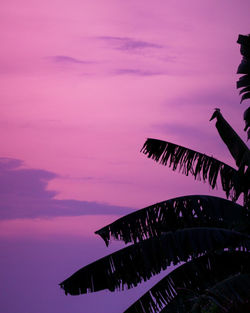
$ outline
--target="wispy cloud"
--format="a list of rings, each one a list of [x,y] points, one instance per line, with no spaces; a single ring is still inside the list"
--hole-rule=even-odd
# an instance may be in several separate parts
[[[0,158],[0,219],[32,218],[41,217],[69,216],[92,215],[100,214],[109,215],[123,215],[132,211],[132,210],[126,207],[113,206],[106,203],[101,203],[85,201],[79,201],[70,199],[66,200],[59,200],[55,199],[57,192],[48,190],[47,187],[48,183],[53,179],[58,177],[56,174],[48,171],[37,169],[31,169],[21,168],[22,163],[20,160],[5,158]]]
[[[106,177],[97,177],[99,178],[92,176],[82,176],[78,177],[70,176],[60,176],[61,179],[68,179],[77,181],[81,181],[86,182],[86,181],[94,183],[99,183],[112,184],[131,185],[132,183],[131,181],[127,181],[115,179],[110,179]]]
[[[49,57],[49,59],[56,63],[73,64],[71,63],[76,64],[90,64],[94,62],[89,61],[85,61],[68,56],[62,55],[56,55],[58,56],[53,56]]]
[[[136,40],[132,38],[126,37],[122,37],[104,36],[100,36],[96,38],[98,39],[106,42],[110,45],[115,49],[117,49],[127,51],[139,50],[152,48],[155,49],[159,49],[163,48],[163,46],[158,44],[141,40]]]
[[[199,140],[200,139],[205,138],[208,140],[213,140],[214,136],[210,133],[200,129],[199,125],[198,127],[177,123],[173,123],[175,124],[166,123],[168,124],[163,124],[153,125],[152,128],[153,130],[157,130],[163,134],[167,135],[171,135],[182,137],[186,139],[195,138],[195,140]]]
[[[126,75],[143,76],[149,76],[162,75],[163,73],[151,71],[136,69],[119,69],[114,72],[117,75]]]

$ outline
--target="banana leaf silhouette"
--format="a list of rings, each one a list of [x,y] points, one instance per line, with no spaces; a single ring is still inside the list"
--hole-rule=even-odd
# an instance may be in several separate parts
[[[179,266],[169,273],[124,312],[129,313],[221,313],[250,312],[250,176],[250,152],[246,145],[222,115],[219,109],[216,109],[211,119],[216,119],[216,127],[222,140],[226,145],[236,164],[236,169],[210,156],[170,142],[151,138],[147,139],[141,150],[147,157],[185,175],[192,175],[195,180],[202,180],[210,185],[213,189],[220,183],[228,200],[216,197],[200,195],[193,195],[180,197],[157,203],[127,215],[100,229],[95,233],[102,237],[108,247],[111,239],[120,240],[132,244],[127,247],[100,259],[82,268],[60,283],[60,287],[64,290],[66,294],[77,295],[107,289],[111,291],[120,290],[134,287],[173,265]],[[242,101],[250,98],[250,37],[240,35],[238,41],[241,46],[241,52],[243,59],[238,69],[238,74],[244,74],[237,83],[237,88],[242,88],[240,92]],[[248,131],[250,123],[249,107],[245,112],[244,117],[246,123],[245,130]],[[244,197],[243,206],[236,203],[242,193]]]

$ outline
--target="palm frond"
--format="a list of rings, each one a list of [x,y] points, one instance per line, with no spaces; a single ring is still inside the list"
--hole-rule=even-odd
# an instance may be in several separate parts
[[[151,238],[120,250],[84,267],[67,279],[63,281],[60,285],[65,291],[66,294],[77,295],[84,293],[98,291],[104,289],[114,290],[134,287],[141,282],[147,280],[152,276],[167,268],[170,264],[174,264],[194,258],[211,251],[219,249],[241,247],[248,250],[249,239],[246,235],[233,231],[215,228],[190,228],[173,232],[169,232],[159,237]]]
[[[151,138],[148,138],[142,147],[141,151],[150,158],[166,166],[167,165],[175,171],[177,169],[187,176],[190,174],[194,176],[194,178],[199,180],[203,179],[204,182],[209,182],[210,186],[214,189],[216,185],[218,174],[220,174],[221,182],[223,190],[226,192],[226,196],[231,198],[235,202],[241,193],[241,192],[245,192],[244,187],[242,184],[240,175],[235,169],[220,161],[214,158],[179,145],[164,141]]]
[[[199,195],[193,195],[175,198],[152,205],[127,215],[95,232],[103,238],[108,247],[111,237],[117,240],[122,240],[126,243],[131,242],[138,242],[152,237],[161,235],[162,233],[188,227],[205,227],[209,226],[227,228],[242,232],[246,231],[250,226],[250,212],[245,208],[233,202],[218,197]]]
[[[245,100],[250,98],[250,86],[247,86],[249,87],[242,88],[240,92],[238,93],[241,94],[242,94],[241,101],[241,102]]]
[[[234,251],[224,251],[223,253],[217,254],[206,255],[199,257],[199,258],[184,264],[172,271],[141,297],[123,313],[148,313],[171,312],[178,312],[182,310],[187,313],[187,306],[191,307],[191,303],[185,303],[183,300],[183,294],[187,293],[192,296],[202,294],[207,289],[231,275],[234,275],[240,273],[250,273],[250,252]]]
[[[248,136],[247,135],[247,140],[249,140],[250,138],[250,127],[249,129],[250,125],[250,107],[248,107],[245,111],[243,115],[243,117],[245,122],[245,126],[244,131],[246,131]],[[248,87],[243,89],[243,90],[248,89],[250,93],[250,86]]]
[[[214,118],[218,119],[217,120],[216,123],[216,127],[218,131],[221,138],[228,148],[228,149],[233,157],[239,169],[244,169],[244,166],[248,166],[250,165],[249,158],[250,153],[248,148],[246,145],[239,136],[225,119],[221,113],[219,109],[216,109],[213,115],[210,120]]]
[[[247,36],[239,35],[237,42],[241,45],[241,47],[240,51],[243,57],[243,58],[238,68],[237,73],[238,74],[245,74],[238,80],[237,84],[237,88],[241,88],[244,87],[240,92],[241,95],[242,93],[241,102],[247,99],[250,99],[250,36]]]
[[[221,313],[227,313],[242,312],[239,308],[249,309],[244,312],[249,312],[250,306],[250,274],[243,273],[236,273],[234,276],[232,272],[231,276],[219,282],[210,288],[206,289],[204,293],[196,300],[196,304],[200,302],[200,308],[205,307],[207,310],[211,307],[216,307],[216,312]]]

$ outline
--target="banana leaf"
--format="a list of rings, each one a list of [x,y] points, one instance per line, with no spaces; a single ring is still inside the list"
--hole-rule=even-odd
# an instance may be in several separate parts
[[[242,180],[242,175],[240,175],[238,171],[224,163],[214,158],[182,146],[165,141],[149,138],[148,138],[142,147],[141,151],[150,158],[166,166],[168,165],[174,171],[178,170],[187,176],[190,174],[197,180],[203,179],[204,182],[208,182],[213,190],[216,186],[219,173],[220,175],[222,188],[225,192],[227,197],[229,197],[234,201],[236,201],[241,193],[245,193],[247,188]]]
[[[100,259],[99,260],[84,267],[59,284],[64,290],[66,294],[77,295],[85,293],[108,289],[112,291],[119,290],[136,286],[143,281],[146,281],[156,274],[165,269],[170,265],[175,265],[183,261],[184,262],[215,250],[222,250],[226,248],[230,248],[235,249],[240,247],[245,250],[249,248],[249,236],[230,230],[215,228],[188,228],[173,232],[169,232],[158,237],[151,238],[127,247]]]
[[[237,42],[241,45],[241,47],[240,51],[243,57],[243,58],[238,68],[237,73],[238,74],[245,74],[238,80],[237,84],[237,88],[241,88],[244,87],[240,92],[241,95],[242,93],[241,102],[247,99],[250,99],[250,36],[247,36],[239,35]]]
[[[124,313],[148,313],[171,312],[187,312],[192,307],[192,303],[186,300],[199,296],[205,292],[209,288],[214,287],[217,283],[222,281],[232,275],[250,273],[250,252],[234,251],[225,251],[219,254],[215,254],[205,255],[191,261],[182,265],[168,274],[127,309]]]
[[[204,309],[208,311],[216,308],[216,313],[223,313],[246,312],[246,313],[250,312],[250,274],[243,273],[237,273],[236,275],[230,276],[224,280],[219,282],[213,286],[205,290],[204,294],[200,295],[197,299],[194,299],[195,304],[194,304],[190,312],[203,312],[200,310]],[[199,311],[197,310],[199,307]]]
[[[179,229],[190,227],[218,227],[225,228],[242,232],[250,232],[250,213],[248,209],[231,201],[217,197],[201,195],[193,195],[175,198],[155,204],[129,214],[123,217],[95,232],[103,238],[108,247],[111,237],[117,240],[122,240],[126,243],[131,242],[138,242],[155,236],[159,236],[164,232],[173,231]]]

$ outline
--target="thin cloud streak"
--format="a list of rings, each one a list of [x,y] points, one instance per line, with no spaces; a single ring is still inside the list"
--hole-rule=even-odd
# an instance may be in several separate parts
[[[126,75],[143,76],[151,76],[160,75],[164,75],[164,74],[160,72],[156,72],[144,70],[136,69],[119,69],[115,71],[116,76],[117,75]]]
[[[53,56],[49,57],[49,59],[56,63],[60,63],[71,64],[69,63],[78,64],[91,64],[95,62],[89,61],[85,61],[68,56],[62,55],[56,55],[58,56]]]
[[[112,46],[115,49],[126,51],[131,51],[147,49],[161,49],[164,47],[161,45],[141,40],[137,40],[132,38],[126,37],[103,36],[101,36],[95,37],[96,38],[105,42]]]

